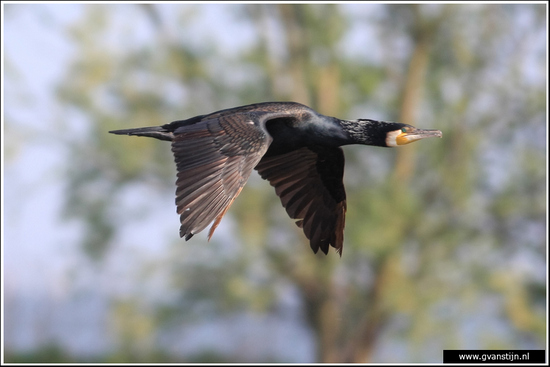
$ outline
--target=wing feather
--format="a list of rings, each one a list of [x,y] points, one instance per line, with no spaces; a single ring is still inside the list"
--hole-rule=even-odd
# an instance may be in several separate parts
[[[275,190],[290,217],[297,220],[296,224],[303,229],[305,235],[310,241],[310,245],[315,254],[320,248],[326,255],[330,246],[334,247],[340,255],[343,247],[343,234],[345,219],[346,203],[345,190],[343,184],[343,176],[344,158],[342,150],[338,148],[313,146],[301,148],[284,154],[270,156],[269,151],[255,168],[263,178],[268,180]]]
[[[176,184],[176,201],[177,211],[180,216],[180,236],[188,239],[205,228],[214,221],[210,231],[210,237],[219,222],[248,179],[254,166],[258,163],[268,147],[271,139],[267,133],[261,128],[261,124],[249,124],[250,116],[241,115],[233,116],[223,116],[180,127],[175,131],[172,148],[178,172]],[[236,130],[241,135],[234,135]]]

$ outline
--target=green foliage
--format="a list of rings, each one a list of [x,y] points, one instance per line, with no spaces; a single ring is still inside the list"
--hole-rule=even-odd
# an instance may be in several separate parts
[[[27,353],[9,353],[9,352],[4,355],[4,361],[7,363],[67,363],[73,363],[77,361],[73,357],[69,355],[59,347],[55,346],[48,346],[35,351]]]

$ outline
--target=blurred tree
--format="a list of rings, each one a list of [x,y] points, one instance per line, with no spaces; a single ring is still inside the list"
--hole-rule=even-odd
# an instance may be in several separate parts
[[[544,265],[524,271],[518,259],[540,259],[545,253],[544,144],[529,136],[545,133],[544,92],[545,69],[535,70],[537,77],[528,81],[531,71],[524,69],[526,64],[543,65],[544,57],[526,61],[516,50],[527,40],[534,42],[545,22],[538,15],[540,6],[387,5],[373,8],[368,14],[347,14],[342,6],[323,4],[307,5],[269,4],[232,6],[238,20],[252,26],[257,37],[253,46],[227,57],[210,42],[197,44],[189,34],[199,6],[181,6],[177,29],[165,22],[161,4],[144,7],[121,5],[135,17],[147,16],[151,40],[142,41],[132,31],[132,23],[122,21],[121,40],[112,40],[115,12],[111,6],[87,6],[84,18],[70,30],[79,51],[58,92],[68,109],[85,120],[85,126],[77,135],[67,119],[64,137],[72,159],[68,171],[67,216],[82,219],[86,229],[82,248],[99,262],[116,243],[117,228],[141,213],[114,209],[127,187],[152,184],[160,190],[173,191],[174,168],[168,145],[149,139],[125,139],[105,133],[110,129],[156,125],[234,105],[270,100],[295,100],[328,115],[345,117],[352,111],[366,114],[348,118],[367,117],[371,106],[385,118],[443,131],[444,139],[393,151],[362,147],[346,147],[346,183],[349,201],[344,255],[313,255],[298,228],[290,232],[291,223],[269,185],[254,176],[223,221],[237,224],[231,239],[215,236],[208,246],[200,235],[187,244],[177,239],[164,258],[147,265],[144,278],[157,271],[170,278],[169,297],[158,302],[143,325],[167,328],[178,320],[206,320],[220,314],[242,312],[276,313],[280,297],[288,288],[300,295],[305,323],[316,337],[317,362],[373,362],[383,338],[405,342],[407,361],[437,361],[443,348],[544,346]],[[495,298],[496,305],[486,312],[497,315],[510,333],[505,337],[492,334],[490,340],[461,341],[462,325]],[[379,62],[351,55],[344,40],[357,23],[374,24],[380,40],[378,45],[363,45],[379,52]],[[528,54],[545,53],[535,47]]]

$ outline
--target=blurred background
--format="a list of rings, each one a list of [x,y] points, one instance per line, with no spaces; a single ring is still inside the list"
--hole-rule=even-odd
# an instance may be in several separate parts
[[[442,349],[544,349],[547,344],[547,170],[547,4],[425,4],[421,5],[357,4],[3,4],[4,74],[3,145],[3,257],[4,357],[6,362],[442,362]],[[324,114],[349,119],[366,118],[395,121],[443,131],[443,139],[431,139],[398,149],[345,146],[348,207],[343,256],[313,254],[301,231],[286,214],[271,186],[254,173],[208,243],[204,232],[187,242],[179,238],[179,220],[174,203],[176,171],[168,142],[107,134],[108,130],[160,125],[221,109],[263,101],[297,101]]]

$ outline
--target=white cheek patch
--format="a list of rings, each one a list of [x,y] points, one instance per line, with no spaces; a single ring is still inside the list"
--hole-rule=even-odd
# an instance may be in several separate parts
[[[397,131],[392,131],[387,133],[386,140],[386,145],[389,147],[394,147],[398,146],[396,138],[403,132],[400,130],[395,130]]]

